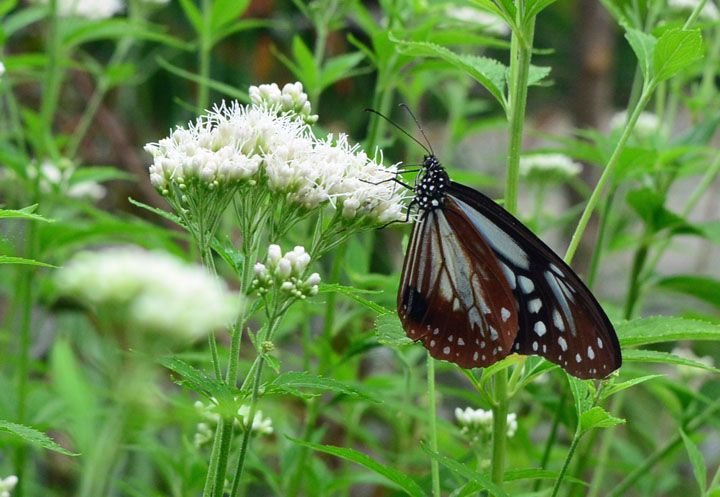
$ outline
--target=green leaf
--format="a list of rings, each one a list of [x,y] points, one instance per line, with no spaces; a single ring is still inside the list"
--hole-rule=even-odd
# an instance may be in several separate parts
[[[655,233],[667,228],[676,230],[681,229],[692,231],[692,227],[680,216],[670,211],[664,206],[665,202],[665,197],[659,193],[652,190],[648,187],[629,191],[626,198],[628,203],[635,211],[650,229]]]
[[[655,283],[656,287],[663,289],[686,294],[706,302],[720,309],[720,280],[708,277],[689,275],[680,275],[661,279]]]
[[[567,375],[568,382],[574,399],[575,409],[578,419],[585,412],[589,411],[591,409],[593,402],[594,387],[590,380],[582,380],[569,375]]]
[[[533,17],[537,16],[540,12],[556,1],[557,0],[528,0],[525,7],[525,17],[526,21]]]
[[[198,8],[195,4],[193,0],[180,0],[180,4],[184,12],[186,17],[193,27],[198,34],[202,32],[203,27],[203,23],[202,14]]]
[[[70,456],[77,456],[78,454],[73,453],[65,449],[59,445],[47,435],[33,428],[24,425],[18,424],[3,420],[0,420],[0,432],[4,432],[9,433],[19,438],[32,445]]]
[[[606,399],[615,394],[619,392],[634,386],[654,379],[663,377],[665,375],[655,374],[647,375],[636,378],[619,383],[606,386],[602,389],[600,396],[601,399]]]
[[[164,357],[158,361],[161,365],[169,369],[181,377],[178,383],[189,388],[193,391],[201,394],[209,398],[213,397],[218,400],[232,398],[231,388],[220,380],[208,376],[203,372],[189,364],[179,359],[172,357]]]
[[[351,76],[350,71],[356,66],[365,58],[365,54],[361,52],[343,54],[329,59],[323,64],[320,81],[320,87],[324,89],[337,81]]]
[[[645,33],[636,29],[628,28],[625,35],[638,60],[638,63],[645,81],[649,81],[653,75],[653,56],[657,40],[654,36]]]
[[[697,360],[689,359],[670,353],[660,351],[648,350],[634,350],[633,349],[623,351],[623,360],[627,362],[636,362],[657,363],[670,364],[697,368],[702,369],[716,373],[720,373],[720,369],[709,366]]]
[[[378,317],[375,324],[375,331],[377,336],[378,342],[384,345],[392,347],[398,347],[414,343],[406,334],[398,317],[394,314],[388,313]]]
[[[536,85],[540,83],[549,75],[551,71],[551,67],[546,66],[542,66],[530,65],[528,75],[528,86]]]
[[[305,44],[300,36],[296,35],[293,39],[292,46],[292,51],[294,60],[297,65],[297,71],[296,76],[303,81],[308,90],[319,88],[320,79],[314,57],[311,51]]]
[[[680,434],[682,438],[692,466],[694,475],[699,486],[701,496],[705,495],[707,483],[707,468],[702,454],[695,443],[680,429]]]
[[[599,406],[595,406],[587,411],[582,413],[580,417],[580,430],[583,432],[598,428],[606,428],[625,423],[625,420],[610,415],[606,410]]]
[[[181,68],[167,61],[161,57],[157,57],[156,60],[158,64],[172,74],[196,83],[204,83],[211,89],[246,103],[250,100],[247,93],[232,86],[212,79],[206,78]]]
[[[46,222],[53,222],[53,220],[44,217],[40,215],[34,213],[37,208],[37,204],[36,204],[17,210],[10,210],[0,209],[0,219],[15,218],[37,221]]]
[[[136,200],[131,197],[128,197],[128,202],[136,206],[153,213],[176,224],[180,226],[185,227],[185,226],[181,218],[169,212],[143,203]]]
[[[376,402],[380,402],[367,394],[348,384],[331,378],[314,375],[307,372],[286,372],[281,374],[270,383],[265,386],[265,394],[282,393],[289,393],[297,396],[307,398],[314,394],[309,395],[300,389],[308,389],[347,395],[354,397],[359,397]]]
[[[504,481],[515,481],[529,479],[557,479],[559,473],[555,471],[543,469],[527,468],[528,469],[510,470],[506,471],[504,475]],[[567,475],[563,479],[569,482],[585,486],[588,486],[588,483],[580,479]]]
[[[360,465],[384,477],[406,493],[412,497],[426,497],[426,495],[420,486],[413,480],[403,472],[397,470],[389,466],[379,463],[366,454],[352,449],[312,443],[290,437],[287,437],[293,442],[301,446],[307,447],[316,451],[335,456]]]
[[[7,264],[28,265],[44,267],[53,268],[58,267],[53,265],[38,261],[30,259],[19,257],[0,255],[0,264]]]
[[[439,58],[468,74],[486,88],[496,99],[505,110],[506,103],[504,92],[506,77],[506,66],[494,59],[467,54],[457,54],[446,48],[432,43],[424,42],[401,41],[390,34],[390,38],[397,46],[400,52],[408,55]]]
[[[374,302],[362,297],[362,294],[378,294],[382,291],[365,290],[338,284],[326,284],[324,283],[320,285],[319,292],[322,293],[338,293],[348,297],[380,315],[389,314],[390,310]]]
[[[74,171],[70,180],[70,184],[75,184],[88,181],[103,182],[117,180],[136,181],[137,179],[134,175],[111,166],[89,166],[87,167],[83,167]]]
[[[679,29],[671,29],[664,32],[657,41],[654,52],[653,57],[654,78],[656,82],[661,82],[670,78],[702,57],[704,52],[702,35],[700,29],[687,30]]]
[[[425,443],[421,443],[421,448],[431,457],[447,468],[454,474],[462,477],[478,485],[492,494],[499,497],[509,497],[500,486],[496,484],[479,472],[473,470],[457,461],[432,450]]]
[[[683,340],[715,340],[720,341],[720,325],[703,321],[671,316],[654,316],[656,317],[641,318],[617,324],[616,329],[622,347],[635,346]]]

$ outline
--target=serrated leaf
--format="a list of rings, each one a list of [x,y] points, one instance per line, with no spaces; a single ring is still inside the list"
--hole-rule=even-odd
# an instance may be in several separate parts
[[[365,290],[343,285],[337,284],[321,283],[319,290],[320,293],[338,293],[348,297],[355,301],[372,310],[379,315],[390,314],[390,310],[378,304],[363,297],[362,294],[377,294],[382,293],[381,291],[371,290]]]
[[[19,438],[32,445],[70,456],[75,456],[79,455],[66,450],[44,433],[28,426],[18,424],[3,420],[0,420],[0,432],[4,432],[9,433]]]
[[[505,110],[506,107],[504,92],[507,68],[497,60],[468,54],[458,54],[442,46],[427,42],[416,42],[399,40],[390,34],[390,40],[396,44],[400,52],[408,55],[439,58],[464,72],[476,80],[492,94]]]
[[[656,82],[661,82],[670,78],[682,70],[700,59],[703,55],[703,41],[700,29],[687,30],[679,29],[669,29],[663,33],[657,41],[653,55],[653,60],[654,78]]]
[[[634,52],[638,60],[638,64],[640,68],[645,81],[649,81],[653,75],[653,55],[657,39],[653,36],[636,29],[628,28],[626,31],[625,36]]]
[[[302,397],[309,397],[302,389],[318,390],[324,392],[331,392],[350,396],[363,398],[375,402],[380,402],[355,387],[343,382],[327,377],[320,376],[305,372],[286,372],[281,374],[270,383],[265,386],[265,394],[278,393],[290,393]]]
[[[580,417],[580,430],[583,432],[598,428],[606,428],[625,423],[625,420],[620,418],[614,417],[603,408],[599,406],[595,406],[587,411],[582,413]]]
[[[386,314],[378,317],[375,324],[375,331],[377,336],[378,342],[384,345],[392,347],[397,347],[412,344],[413,342],[406,334],[398,317],[394,314]]]
[[[583,413],[588,411],[592,407],[593,399],[593,394],[594,388],[590,380],[582,380],[569,375],[567,375],[568,382],[573,396],[576,414],[579,418]]]
[[[492,482],[491,479],[478,472],[473,470],[457,461],[432,450],[425,443],[421,443],[421,448],[431,457],[450,470],[454,474],[462,477],[478,485],[483,489],[485,489],[490,493],[498,497],[509,497],[507,493],[498,485]]]
[[[685,434],[683,430],[680,430],[680,434],[682,438],[692,466],[694,475],[699,486],[701,496],[705,495],[707,483],[707,470],[703,455],[694,442]]]
[[[654,316],[656,317],[641,318],[616,324],[615,328],[622,347],[635,346],[683,340],[720,340],[720,325],[703,321],[671,316]]]
[[[656,287],[663,289],[686,294],[694,297],[710,304],[720,309],[720,280],[708,277],[689,275],[680,275],[661,279],[655,283]]]
[[[663,375],[657,374],[647,375],[636,378],[623,382],[610,385],[604,387],[600,395],[600,399],[606,399],[611,396],[621,391],[625,390],[634,386],[654,379],[663,377]]]
[[[660,351],[631,349],[623,351],[623,360],[627,362],[635,362],[658,363],[669,364],[696,368],[706,370],[715,373],[720,373],[720,369],[715,368],[700,361],[686,358],[670,353]]]
[[[208,398],[223,399],[227,399],[232,397],[232,389],[220,380],[208,376],[203,372],[189,364],[181,360],[173,357],[160,358],[159,363],[180,376],[178,383],[189,388],[193,391],[203,395]]]
[[[312,443],[290,437],[287,438],[298,445],[341,458],[360,465],[382,476],[399,488],[412,497],[426,497],[426,495],[420,486],[406,474],[391,467],[378,462],[366,454],[353,449],[339,447]]]
[[[529,66],[528,77],[528,86],[536,85],[540,83],[549,75],[551,71],[551,67],[547,66],[537,66],[532,64]]]

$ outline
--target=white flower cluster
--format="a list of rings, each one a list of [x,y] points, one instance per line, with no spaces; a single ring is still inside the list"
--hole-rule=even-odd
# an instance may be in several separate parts
[[[521,157],[519,166],[521,175],[527,178],[533,178],[541,181],[546,180],[562,181],[577,175],[582,169],[581,165],[574,161],[569,157],[565,155],[557,153],[539,153],[535,154],[525,155]]]
[[[14,475],[11,475],[3,479],[0,479],[0,497],[11,497],[11,491],[14,489],[18,482],[18,477]]]
[[[711,356],[697,356],[691,348],[685,347],[677,347],[673,349],[672,354],[682,358],[695,361],[710,367],[715,367],[714,361]],[[689,379],[696,378],[700,378],[709,374],[709,371],[703,369],[690,366],[680,365],[676,366],[679,375],[684,378]]]
[[[236,317],[239,303],[237,297],[229,292],[223,282],[198,266],[190,265],[166,253],[151,252],[135,247],[115,247],[96,252],[84,252],[77,255],[57,273],[57,285],[62,294],[72,296],[92,306],[125,306],[130,324],[147,331],[175,337],[183,341],[197,339],[216,329],[226,326]]]
[[[202,417],[213,424],[212,428],[207,422],[201,422],[197,424],[194,439],[194,446],[199,447],[212,440],[214,433],[214,428],[219,423],[221,419],[220,415],[217,411],[218,403],[215,398],[211,398],[210,402],[206,404],[200,401],[196,401],[194,406]],[[263,417],[261,410],[256,410],[251,426],[251,430],[254,434],[269,435],[274,432],[271,418],[267,417]],[[238,408],[234,422],[235,426],[245,430],[249,423],[250,406],[242,405]]]
[[[668,7],[673,11],[684,14],[691,12],[699,5],[700,0],[668,0]],[[720,20],[720,13],[713,0],[708,0],[700,12],[700,18],[701,18],[707,21],[715,21]]]
[[[103,20],[111,17],[123,10],[125,6],[123,0],[57,0],[58,15],[62,17],[81,17],[90,20]],[[36,0],[41,4],[48,5],[50,0]]]
[[[644,111],[645,112],[641,112],[635,125],[633,132],[640,138],[646,138],[655,134],[660,129],[661,124],[656,114]],[[618,130],[623,128],[627,121],[628,115],[627,110],[615,113],[610,120],[609,125],[612,130]]]
[[[461,426],[461,433],[470,436],[473,440],[483,435],[488,435],[492,432],[493,420],[493,414],[492,410],[475,409],[468,407],[464,409],[458,408],[455,409],[455,415],[459,425]],[[512,438],[518,429],[517,416],[514,412],[507,415],[507,436]]]
[[[501,36],[505,36],[510,34],[510,28],[505,21],[498,16],[486,11],[469,6],[456,6],[446,8],[446,15],[451,18],[461,21],[478,25],[482,28],[485,32]]]
[[[258,104],[243,107],[236,102],[229,105],[223,104],[189,125],[187,129],[178,127],[169,136],[144,148],[154,156],[149,170],[151,182],[161,194],[172,197],[178,188],[180,195],[201,194],[209,190],[246,183],[253,185],[259,181],[274,193],[282,195],[290,202],[309,210],[327,202],[341,211],[346,219],[368,218],[378,224],[403,219],[403,191],[390,180],[397,174],[397,167],[383,167],[381,159],[371,158],[357,145],[351,145],[346,135],[331,136],[323,140],[316,138],[308,126],[288,112],[278,113],[278,109],[293,106],[309,107],[299,82],[280,89],[275,85],[262,85],[250,93]]]
[[[266,264],[258,263],[254,266],[255,278],[251,284],[261,295],[267,293],[273,285],[279,285],[280,289],[297,298],[304,299],[310,296],[317,295],[321,279],[319,273],[313,273],[303,280],[306,270],[311,260],[309,255],[302,246],[296,246],[293,250],[283,255],[280,246],[274,244],[269,246]]]
[[[0,77],[1,77],[5,74],[6,70],[4,63],[1,60],[0,63]]]
[[[253,105],[277,109],[281,113],[293,113],[305,122],[309,124],[314,124],[318,119],[318,115],[311,114],[311,105],[301,83],[297,82],[285,84],[281,90],[276,83],[266,84],[249,87],[249,96]]]
[[[46,193],[54,191],[63,193],[69,197],[79,199],[84,199],[96,201],[100,200],[105,197],[107,191],[105,187],[96,181],[89,180],[73,182],[72,179],[75,169],[71,161],[67,159],[61,159],[57,164],[46,160],[40,165],[40,169],[39,187],[42,192]],[[35,178],[37,174],[37,167],[32,163],[28,168],[28,174],[31,178]]]

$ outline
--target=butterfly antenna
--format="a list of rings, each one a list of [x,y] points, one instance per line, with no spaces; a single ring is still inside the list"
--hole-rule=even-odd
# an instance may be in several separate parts
[[[368,112],[373,113],[379,116],[384,119],[392,125],[414,141],[419,145],[427,152],[434,155],[433,151],[431,146],[429,150],[425,145],[395,122],[388,117],[376,110],[371,108],[366,108],[365,111]]]
[[[408,106],[404,102],[398,105],[404,108],[410,115],[416,124],[417,127],[420,132],[425,140],[429,148],[432,155],[435,156],[432,146],[429,141],[420,123]]]

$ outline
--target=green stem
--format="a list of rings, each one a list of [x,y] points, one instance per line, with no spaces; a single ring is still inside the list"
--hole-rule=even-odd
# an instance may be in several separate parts
[[[634,485],[641,477],[646,476],[654,465],[682,444],[681,434],[677,433],[664,445],[651,454],[641,465],[637,467],[629,474],[609,493],[607,497],[620,497],[626,495],[626,491]],[[689,435],[700,427],[720,410],[720,399],[716,399],[713,403],[709,404],[705,410],[688,422],[683,429],[687,436]]]
[[[541,460],[540,469],[546,469],[554,446],[557,439],[557,434],[563,414],[568,391],[566,386],[564,386],[553,419],[553,421],[550,432],[548,436]],[[541,480],[535,480],[533,491],[536,492],[540,490]]]
[[[437,423],[436,418],[437,414],[435,380],[435,375],[434,360],[428,352],[427,357],[427,375],[428,397],[428,416],[430,440],[430,447],[433,452],[438,453]],[[440,481],[439,476],[439,462],[434,458],[430,458],[433,497],[441,497]]]
[[[587,497],[598,497],[601,486],[605,480],[605,477],[608,466],[608,460],[616,431],[616,427],[607,427],[603,433],[600,446],[598,453],[597,463],[594,464],[595,471],[592,477],[590,488],[587,493]],[[619,413],[625,398],[625,392],[620,392],[613,397],[612,404],[608,412]]]
[[[56,158],[58,154],[53,137],[53,124],[61,89],[64,72],[61,65],[64,54],[64,50],[57,11],[58,0],[50,0],[50,7],[47,44],[46,48],[47,62],[44,80],[43,95],[40,110],[40,120],[44,127],[43,145],[44,149],[37,151],[40,156],[49,155]]]
[[[494,402],[492,406],[493,418],[493,435],[492,458],[492,481],[498,485],[502,485],[504,478],[505,459],[506,455],[507,425],[508,404],[507,377],[507,368],[497,373],[494,377],[495,384],[494,389]]]
[[[689,29],[700,14],[704,8],[708,0],[701,0],[697,4],[684,24],[682,29],[686,30]]]
[[[598,233],[594,249],[592,253],[590,264],[588,272],[587,283],[588,287],[592,288],[596,279],[605,243],[605,239],[609,226],[609,219],[617,189],[613,186],[608,193],[603,203],[600,213],[600,224],[598,228]]]
[[[199,61],[199,73],[200,79],[198,88],[197,107],[198,115],[207,109],[209,104],[209,87],[208,83],[210,76],[210,69],[212,45],[212,29],[211,25],[212,17],[212,0],[202,0],[202,29],[199,34],[199,49],[198,53]]]
[[[113,470],[116,466],[119,454],[119,449],[122,445],[127,412],[125,408],[121,407],[112,411],[103,426],[96,440],[91,453],[85,458],[86,464],[83,470],[78,495],[80,497],[93,497],[110,494],[108,492],[110,483],[113,479]]]
[[[575,452],[582,434],[577,430],[574,436],[569,450],[567,454],[561,470],[556,481],[552,492],[551,497],[556,497],[563,479],[566,473],[573,456]]]
[[[632,266],[629,278],[628,291],[624,313],[624,319],[632,319],[639,298],[641,287],[640,276],[647,258],[648,250],[647,240],[649,235],[646,231],[641,238],[640,245],[636,250],[633,259]]]
[[[603,192],[605,186],[613,174],[625,145],[631,135],[635,125],[641,113],[651,98],[655,85],[653,84],[647,84],[644,88],[640,98],[629,118],[614,150],[597,184],[594,189],[582,214],[575,231],[572,236],[571,240],[564,258],[566,263],[571,263],[592,214]]]

